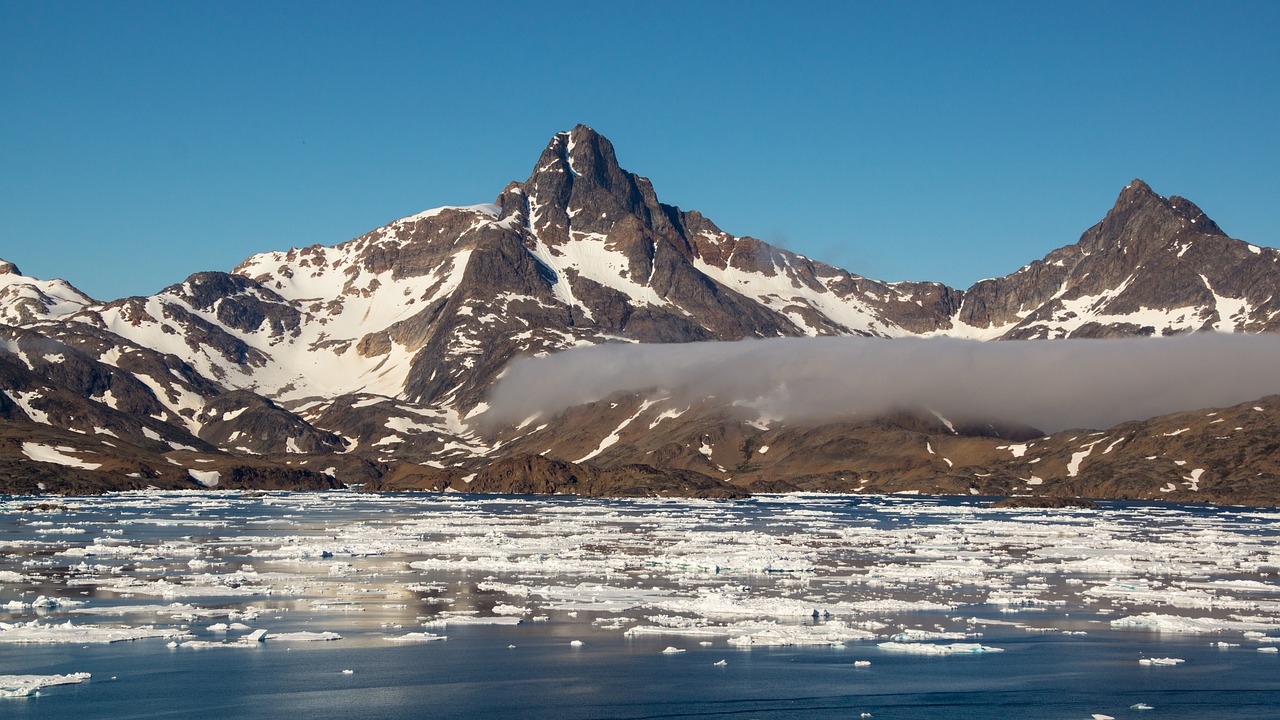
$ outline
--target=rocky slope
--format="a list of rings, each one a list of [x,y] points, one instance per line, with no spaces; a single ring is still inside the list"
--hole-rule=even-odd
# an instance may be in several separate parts
[[[1139,180],[1126,187],[1107,216],[1078,240],[1012,274],[959,290],[937,283],[878,282],[744,237],[728,235],[699,213],[660,203],[650,181],[621,169],[610,141],[583,125],[552,137],[527,180],[509,184],[492,204],[430,210],[389,224],[348,242],[254,255],[229,273],[201,272],[154,295],[98,303],[66,283],[25,278],[10,263],[0,263],[0,416],[8,442],[0,446],[12,488],[135,486],[141,479],[201,486],[199,465],[217,465],[227,477],[262,478],[266,467],[283,474],[265,483],[363,483],[371,486],[603,493],[737,493],[741,488],[1011,492],[1027,490],[1187,499],[1178,467],[1108,466],[1019,485],[1023,469],[999,447],[1040,434],[996,419],[960,429],[922,412],[809,427],[753,425],[704,405],[628,396],[573,409],[556,420],[481,434],[466,421],[484,412],[492,383],[514,357],[603,342],[678,342],[817,335],[938,336],[1004,340],[1162,335],[1192,331],[1271,332],[1280,328],[1280,253],[1229,238],[1189,200],[1161,197]],[[1266,444],[1262,436],[1243,432],[1203,447],[1181,448],[1178,434],[1162,442],[1205,466],[1199,498],[1269,497]],[[1227,446],[1255,472],[1248,482],[1212,464]],[[1103,468],[1142,479],[1141,488],[1103,480]],[[83,453],[114,458],[100,464]]]

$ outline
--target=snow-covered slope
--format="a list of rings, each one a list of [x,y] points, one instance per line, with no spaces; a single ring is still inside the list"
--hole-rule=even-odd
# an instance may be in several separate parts
[[[22,275],[14,264],[0,259],[0,323],[12,325],[22,325],[41,320],[56,320],[67,316],[95,302],[62,279],[40,280]]]

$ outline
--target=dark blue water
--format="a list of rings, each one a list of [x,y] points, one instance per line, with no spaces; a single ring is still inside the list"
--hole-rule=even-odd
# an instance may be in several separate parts
[[[869,711],[877,718],[1088,718],[1092,713],[1151,718],[1280,718],[1280,675],[1274,658],[1237,651],[1217,651],[1196,640],[1158,642],[1159,650],[1187,659],[1187,665],[1170,668],[1139,667],[1133,660],[1132,645],[1151,645],[1142,638],[1073,639],[1015,636],[998,639],[1006,652],[972,657],[901,657],[854,644],[844,649],[777,649],[742,651],[696,648],[679,655],[661,655],[661,642],[630,642],[592,636],[582,648],[571,648],[560,638],[509,630],[473,629],[451,633],[449,641],[406,647],[341,649],[308,645],[285,648],[268,644],[256,650],[158,651],[154,641],[70,649],[32,648],[26,669],[53,673],[77,668],[94,673],[91,683],[48,689],[38,698],[12,699],[0,704],[0,715],[18,718],[278,718],[287,713],[309,718],[678,718],[682,717],[849,718]],[[1127,708],[1140,701],[1156,708],[1142,714]],[[853,668],[854,657],[873,659],[870,668]]]

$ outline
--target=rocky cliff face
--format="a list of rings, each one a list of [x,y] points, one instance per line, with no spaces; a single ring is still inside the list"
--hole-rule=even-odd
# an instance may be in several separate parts
[[[512,358],[602,342],[682,342],[811,335],[951,336],[1004,340],[1162,335],[1191,331],[1268,332],[1280,329],[1280,253],[1229,238],[1190,201],[1161,197],[1139,180],[1125,187],[1110,213],[1079,240],[1012,274],[959,290],[933,282],[885,284],[747,238],[730,236],[701,214],[661,203],[650,181],[621,169],[611,142],[582,125],[552,137],[526,180],[509,184],[492,204],[434,209],[391,223],[345,243],[254,255],[229,273],[201,272],[156,294],[100,304],[63,282],[24,278],[9,262],[0,265],[0,418],[13,439],[7,456],[14,467],[87,473],[83,452],[124,458],[91,471],[136,481],[133,464],[187,462],[190,483],[199,486],[195,457],[177,461],[173,453],[195,453],[210,464],[250,458],[270,466],[341,470],[360,482],[405,487],[459,487],[498,458],[544,456],[575,471],[516,463],[532,488],[646,488],[646,492],[725,486],[896,488],[904,482],[958,492],[995,487],[950,472],[961,457],[989,477],[1005,477],[994,443],[1020,442],[1040,433],[992,422],[958,430],[911,414],[807,428],[762,427],[669,401],[626,398],[576,409],[545,425],[480,434],[465,421],[486,409],[486,393]],[[54,429],[75,461],[58,462],[56,453],[15,451],[26,443],[56,448],[39,439]],[[524,488],[509,475],[477,475],[476,487]],[[946,464],[936,457],[942,444],[952,449]]]

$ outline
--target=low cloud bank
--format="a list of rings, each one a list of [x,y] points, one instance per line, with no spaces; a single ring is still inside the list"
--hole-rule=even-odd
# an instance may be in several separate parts
[[[1280,392],[1280,336],[1199,334],[1169,338],[992,342],[949,339],[794,338],[682,344],[614,344],[577,348],[538,358],[523,358],[510,364],[490,396],[489,421],[520,422],[537,414],[549,415],[620,392],[662,392],[687,401],[712,396],[726,403],[749,404],[770,417],[797,422],[830,421],[869,415],[905,407],[926,407],[956,421],[995,420],[1028,424],[1048,432],[1071,428],[1105,428],[1122,421],[1146,418],[1177,411],[1236,404]]]

